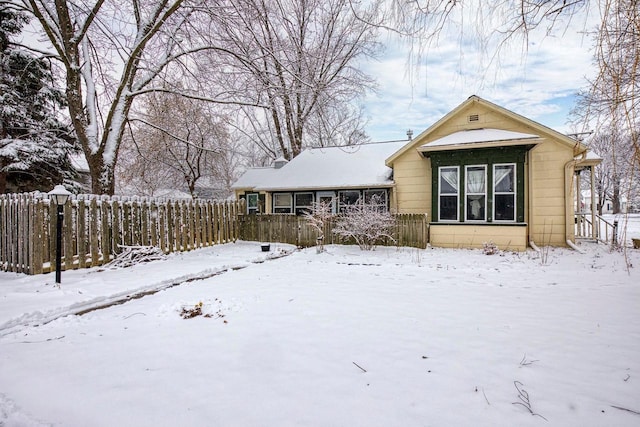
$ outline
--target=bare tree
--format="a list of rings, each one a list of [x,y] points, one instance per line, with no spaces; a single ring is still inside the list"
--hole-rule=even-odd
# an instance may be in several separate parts
[[[129,155],[122,159],[124,163],[123,167],[118,167],[119,177],[124,181],[122,185],[128,185],[145,193],[162,189],[186,189],[193,198],[198,197],[197,187],[206,181],[206,185],[220,187],[227,196],[234,177],[234,154],[230,153],[229,138],[224,122],[224,117],[219,114],[213,105],[173,94],[154,93],[146,96],[137,111],[131,114],[130,121],[133,125],[129,143],[123,147]]]
[[[228,3],[224,14],[219,13],[214,16],[215,24],[209,34],[210,44],[229,48],[215,50],[210,58],[212,68],[226,71],[216,76],[224,80],[221,84],[252,95],[255,103],[267,107],[261,110],[246,107],[239,110],[248,126],[243,131],[256,136],[257,144],[274,159],[281,155],[288,159],[295,157],[309,142],[307,136],[311,122],[332,124],[349,128],[340,135],[323,132],[321,136],[325,142],[340,143],[362,140],[360,113],[350,109],[350,104],[372,86],[372,82],[357,66],[357,59],[374,55],[377,45],[375,40],[376,28],[361,20],[352,12],[352,4],[347,0],[309,0],[291,1],[237,0]],[[368,17],[372,10],[361,10]],[[316,133],[322,132],[322,127],[316,127]]]
[[[618,133],[629,140],[633,149],[631,155],[635,157],[636,163],[640,161],[640,150],[638,126],[640,119],[638,111],[640,107],[640,46],[638,42],[640,35],[640,4],[634,0],[600,0],[601,24],[593,34],[595,50],[595,57],[598,68],[598,74],[584,94],[580,106],[581,118],[590,120],[598,126],[606,126],[617,129]]]
[[[594,178],[596,186],[597,208],[598,212],[601,216],[606,200],[611,201],[613,214],[621,213],[621,199],[623,195],[629,198],[634,187],[631,179],[635,168],[632,142],[630,138],[620,134],[617,128],[601,128],[587,143],[589,148],[600,156],[603,160],[596,168]]]

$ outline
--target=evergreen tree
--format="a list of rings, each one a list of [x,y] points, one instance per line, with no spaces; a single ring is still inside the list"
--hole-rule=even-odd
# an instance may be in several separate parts
[[[69,154],[75,150],[76,144],[68,126],[63,124],[58,117],[58,110],[63,104],[63,94],[54,87],[51,69],[48,62],[13,44],[10,37],[19,33],[28,20],[24,15],[3,8],[0,12],[0,193],[32,191],[37,190],[48,191],[56,184],[72,180],[76,174],[69,159]]]

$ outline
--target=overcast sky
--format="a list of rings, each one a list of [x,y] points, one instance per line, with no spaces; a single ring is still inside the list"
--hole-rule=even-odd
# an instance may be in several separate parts
[[[584,35],[585,27],[594,24],[591,17],[591,24],[585,24],[585,20],[575,19],[570,30],[547,35],[542,31],[534,32],[529,39],[528,52],[523,53],[522,42],[516,42],[502,51],[498,58],[492,62],[488,55],[480,53],[477,43],[460,41],[467,36],[443,37],[438,47],[429,49],[419,68],[407,66],[408,46],[397,41],[385,39],[386,51],[378,61],[371,61],[364,65],[367,72],[378,80],[379,93],[369,95],[364,102],[369,122],[365,129],[373,141],[380,141],[406,138],[406,130],[411,128],[416,136],[473,94],[567,134],[579,130],[569,124],[569,112],[574,106],[576,93],[587,85],[586,78],[594,74],[590,38]]]

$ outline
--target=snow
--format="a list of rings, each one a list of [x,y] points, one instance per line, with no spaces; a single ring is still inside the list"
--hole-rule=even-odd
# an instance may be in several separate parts
[[[54,275],[26,276],[0,272],[0,426],[226,425],[243,426],[385,426],[520,425],[636,426],[640,421],[640,311],[640,250],[610,251],[606,245],[582,243],[583,254],[563,248],[548,248],[546,264],[536,252],[484,255],[481,250],[379,247],[374,252],[363,252],[354,246],[330,245],[319,255],[313,247],[271,260],[268,256],[287,253],[291,246],[271,243],[272,253],[262,253],[258,242],[237,242],[170,256],[167,260],[116,270],[101,268],[63,272],[61,288],[54,286]],[[125,303],[77,315],[70,314],[144,289],[163,290]],[[205,316],[183,319],[179,313],[200,304]],[[640,237],[640,216],[630,218],[627,235]]]
[[[273,167],[259,167],[255,168],[251,168],[245,171],[243,175],[233,184],[232,189],[242,189],[253,188],[259,185],[266,180],[269,176],[278,172],[280,170]]]
[[[393,185],[391,177],[392,170],[385,165],[385,160],[409,142],[405,140],[389,142],[365,144],[354,146],[315,148],[305,150],[288,163],[267,176],[263,177],[255,186],[255,190],[280,191],[302,189],[332,189],[386,187]],[[237,182],[233,188],[239,187]]]
[[[484,128],[482,129],[477,129],[465,130],[453,133],[424,145],[420,148],[442,147],[446,146],[472,144],[476,143],[513,141],[533,139],[539,139],[539,135],[496,129]]]

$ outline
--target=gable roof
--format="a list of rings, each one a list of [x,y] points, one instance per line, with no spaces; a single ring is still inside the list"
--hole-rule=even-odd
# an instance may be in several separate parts
[[[389,187],[393,185],[391,168],[387,167],[384,162],[386,158],[401,148],[407,140],[378,143],[372,143],[353,146],[329,147],[307,149],[279,169],[269,168],[269,173],[260,172],[250,169],[234,184],[233,189],[246,188],[252,188],[257,191],[278,191],[301,190],[364,188],[376,188]],[[248,173],[249,177],[244,177]]]
[[[580,154],[586,151],[586,147],[578,141],[570,137],[534,121],[488,101],[475,95],[473,95],[448,113],[427,129],[414,138],[411,143],[407,144],[399,150],[386,159],[386,165],[392,166],[394,161],[400,156],[409,150],[422,146],[431,145],[434,141],[428,141],[430,135],[431,135],[446,123],[465,110],[475,104],[481,105],[484,107],[525,125],[531,128],[535,133],[529,134],[535,137],[542,138],[548,137],[573,149],[575,155]]]

